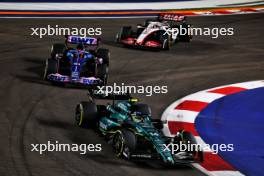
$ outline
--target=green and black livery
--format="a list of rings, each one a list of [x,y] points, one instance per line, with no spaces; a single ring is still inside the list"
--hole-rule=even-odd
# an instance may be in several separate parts
[[[203,156],[201,151],[180,151],[173,154],[171,151],[166,148],[169,144],[177,144],[181,142],[196,143],[195,139],[191,133],[184,131],[180,131],[176,137],[172,138],[164,136],[162,132],[163,124],[159,119],[153,119],[151,115],[151,109],[147,104],[139,103],[137,99],[133,98],[129,95],[113,95],[113,94],[106,96],[102,94],[93,94],[93,97],[102,99],[111,99],[114,101],[110,104],[104,105],[97,105],[92,97],[89,101],[78,104],[76,108],[75,120],[77,125],[83,127],[96,129],[100,133],[112,144],[114,153],[119,157],[125,158],[131,160],[135,159],[140,160],[147,160],[149,159],[162,161],[167,164],[187,164],[195,162],[199,162],[203,160]]]

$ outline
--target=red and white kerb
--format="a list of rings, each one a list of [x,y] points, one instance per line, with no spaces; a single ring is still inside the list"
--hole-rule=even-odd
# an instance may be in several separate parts
[[[164,134],[169,137],[174,137],[177,132],[178,131],[183,129],[187,131],[192,132],[196,139],[199,144],[205,145],[205,143],[196,130],[194,123],[196,118],[201,111],[205,108],[212,102],[216,100],[225,96],[243,91],[257,88],[264,87],[264,81],[263,80],[259,81],[255,81],[235,84],[224,86],[219,87],[198,92],[185,97],[172,103],[164,112],[162,116],[162,121],[165,121],[166,123],[163,130]],[[210,176],[242,176],[244,175],[235,169],[235,168],[225,161],[218,155],[209,151],[204,153],[204,162],[200,164],[193,164],[193,166]]]

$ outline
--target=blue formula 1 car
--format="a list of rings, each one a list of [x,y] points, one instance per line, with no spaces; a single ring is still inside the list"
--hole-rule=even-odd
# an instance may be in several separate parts
[[[93,94],[93,97],[104,99],[110,99],[114,100],[112,104],[104,105],[96,105],[95,101],[83,102],[77,105],[76,109],[75,118],[77,126],[96,129],[101,134],[112,144],[113,150],[117,157],[120,157],[131,160],[148,160],[150,159],[159,161],[163,161],[163,163],[171,165],[178,164],[188,164],[196,162],[201,162],[203,159],[203,152],[200,150],[184,151],[176,150],[168,150],[168,146],[175,145],[182,143],[187,143],[196,144],[196,140],[192,134],[186,131],[179,131],[178,135],[173,138],[165,137],[162,132],[163,124],[159,119],[152,119],[150,107],[147,104],[139,103],[137,99],[133,98],[129,95],[112,95],[105,96],[101,94]]]
[[[51,57],[46,60],[46,64],[44,74],[44,79],[49,81],[57,85],[63,85],[67,83],[77,84],[87,86],[91,86],[106,85],[108,76],[108,69],[109,65],[110,53],[108,49],[98,48],[99,39],[95,38],[74,36],[66,36],[65,43],[59,43],[53,44],[51,51]]]

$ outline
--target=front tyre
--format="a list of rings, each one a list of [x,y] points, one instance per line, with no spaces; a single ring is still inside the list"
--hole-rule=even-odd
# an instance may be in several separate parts
[[[127,159],[130,159],[131,153],[133,153],[135,151],[136,147],[136,137],[134,133],[129,130],[125,129],[121,129],[116,132],[113,138],[113,142],[112,143],[114,152],[117,157],[123,157]]]

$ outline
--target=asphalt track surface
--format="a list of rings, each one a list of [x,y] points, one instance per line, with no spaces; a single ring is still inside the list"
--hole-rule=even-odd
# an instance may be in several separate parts
[[[104,175],[125,175],[129,176],[140,175],[148,176],[171,175],[204,175],[191,167],[179,167],[169,168],[143,163],[135,163],[115,158],[109,145],[93,131],[79,128],[74,125],[74,108],[78,102],[87,98],[87,91],[83,89],[55,87],[46,82],[41,80],[45,60],[49,55],[50,47],[53,42],[63,41],[62,37],[46,37],[42,39],[30,36],[30,27],[39,27],[47,25],[66,25],[81,27],[87,26],[92,27],[102,27],[104,47],[111,49],[110,74],[110,84],[123,82],[129,85],[168,85],[168,94],[155,95],[148,97],[144,95],[135,95],[144,102],[148,103],[152,108],[154,118],[159,118],[164,109],[176,99],[197,91],[221,85],[260,79],[264,78],[264,63],[263,58],[264,54],[263,35],[264,28],[263,24],[264,14],[204,17],[196,17],[188,19],[194,26],[207,27],[234,27],[236,35],[214,39],[204,36],[198,36],[190,43],[180,43],[176,45],[169,52],[158,52],[129,49],[118,46],[113,42],[114,36],[121,26],[140,23],[144,19],[119,19],[81,20],[21,19],[0,19],[0,44],[1,48],[0,67],[1,72],[0,81],[0,166],[0,176],[44,176],[48,175],[53,176],[62,175],[66,176],[81,175],[97,176]],[[63,143],[90,144],[103,143],[103,152],[90,152],[84,156],[76,152],[51,152],[41,155],[36,152],[31,152],[31,143],[47,143],[48,140]]]

